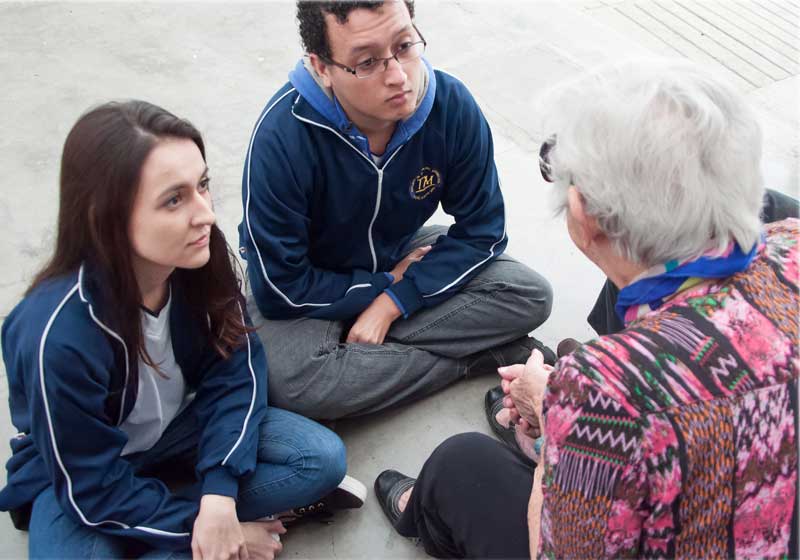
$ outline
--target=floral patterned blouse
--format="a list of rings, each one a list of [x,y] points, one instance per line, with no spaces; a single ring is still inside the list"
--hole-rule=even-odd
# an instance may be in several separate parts
[[[595,339],[558,363],[545,396],[545,445],[540,556],[583,559],[613,556],[714,558],[725,557],[792,558],[797,552],[798,494],[798,313],[798,273],[800,220],[790,219],[765,226],[765,239],[748,269],[722,280],[711,280],[677,293],[662,306],[630,324],[620,333]]]

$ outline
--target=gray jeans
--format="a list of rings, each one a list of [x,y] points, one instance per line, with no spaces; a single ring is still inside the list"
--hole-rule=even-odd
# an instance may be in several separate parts
[[[334,419],[371,413],[415,400],[441,389],[466,375],[466,356],[512,341],[532,331],[546,320],[551,310],[552,291],[547,279],[503,253],[450,299],[433,308],[422,309],[406,320],[398,319],[391,327],[383,345],[349,344],[343,342],[352,323],[306,318],[283,320],[267,320],[260,314],[248,288],[248,310],[266,350],[269,368],[268,396],[270,404],[316,419]],[[432,243],[447,230],[441,226],[423,227],[408,245],[407,251]]]

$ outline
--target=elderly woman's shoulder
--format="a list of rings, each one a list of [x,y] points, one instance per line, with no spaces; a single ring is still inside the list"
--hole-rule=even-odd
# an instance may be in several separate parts
[[[764,231],[766,243],[783,248],[788,251],[798,252],[798,241],[800,241],[800,219],[796,218],[787,218],[777,222],[768,223],[764,225]]]

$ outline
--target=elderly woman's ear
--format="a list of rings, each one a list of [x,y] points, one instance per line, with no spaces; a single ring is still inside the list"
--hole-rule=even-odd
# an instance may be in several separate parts
[[[574,243],[582,252],[586,253],[597,239],[600,236],[604,236],[598,225],[597,220],[586,212],[586,202],[583,196],[575,186],[569,186],[567,196],[567,224],[569,233]]]

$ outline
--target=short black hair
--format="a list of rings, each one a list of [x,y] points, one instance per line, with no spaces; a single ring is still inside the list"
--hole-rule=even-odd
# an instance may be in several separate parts
[[[327,35],[326,14],[334,15],[337,21],[341,24],[346,23],[350,13],[357,9],[377,10],[383,6],[386,0],[338,1],[323,1],[297,0],[297,16],[301,40],[306,53],[315,54],[325,59],[330,59],[332,55]],[[412,19],[414,15],[414,0],[403,0]]]

